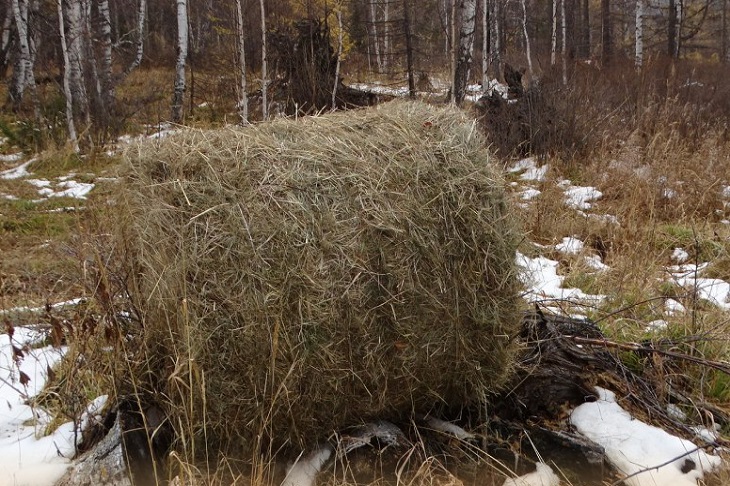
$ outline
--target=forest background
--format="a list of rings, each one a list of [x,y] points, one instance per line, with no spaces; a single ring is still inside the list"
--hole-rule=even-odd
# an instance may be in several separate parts
[[[402,86],[409,80],[411,92],[455,85],[455,101],[461,102],[467,82],[480,82],[486,89],[489,78],[504,81],[505,62],[525,72],[525,85],[553,73],[564,87],[582,73],[632,73],[647,63],[660,67],[661,77],[669,78],[676,72],[675,61],[683,60],[712,70],[728,62],[728,0],[279,0],[176,0],[5,0],[0,7],[0,72],[5,110],[0,118],[0,131],[15,144],[34,151],[69,144],[78,152],[101,146],[122,134],[167,120],[189,124],[209,124],[266,119],[282,104],[277,98],[277,80],[285,82],[303,29],[319,29],[329,37],[331,52],[329,58],[337,79],[346,83],[376,80]],[[328,108],[321,102],[297,105],[295,111],[304,114]]]

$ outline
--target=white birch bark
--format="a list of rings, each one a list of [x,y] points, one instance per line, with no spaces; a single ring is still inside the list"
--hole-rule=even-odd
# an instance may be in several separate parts
[[[5,16],[3,20],[2,28],[2,32],[0,36],[0,55],[2,55],[2,59],[0,59],[3,63],[3,67],[7,63],[7,59],[6,55],[10,46],[11,34],[12,18],[12,12],[8,11]]]
[[[644,0],[636,0],[635,35],[635,63],[637,70],[642,68],[644,55],[643,42],[643,31],[645,8]]]
[[[335,77],[332,95],[332,111],[336,110],[336,98],[339,82],[341,61],[343,49],[343,31],[342,8],[341,2],[336,5],[336,13],[338,24],[338,47],[335,71]]]
[[[84,72],[85,60],[83,10],[80,0],[66,0],[66,9],[67,39],[69,62],[68,70],[70,87],[74,104],[80,109],[81,113],[88,115],[88,97],[84,80]]]
[[[556,63],[557,49],[557,5],[559,0],[552,0],[552,19],[551,42],[551,66],[554,66]]]
[[[268,99],[267,92],[268,84],[267,61],[266,21],[266,17],[265,0],[260,0],[261,19],[262,41],[262,46],[261,50],[262,54],[261,82],[262,86],[262,116],[263,120],[268,120]]]
[[[456,58],[456,62],[453,85],[454,87],[454,103],[459,104],[464,100],[473,54],[473,42],[475,33],[476,21],[476,0],[461,0],[459,4],[459,11],[460,25],[458,43],[458,54]]]
[[[239,109],[239,115],[241,118],[241,123],[245,125],[248,123],[248,97],[247,90],[246,67],[245,44],[245,39],[243,27],[243,18],[241,0],[236,0],[237,22],[237,30],[239,54],[240,82],[240,89],[238,105]]]
[[[561,10],[561,22],[562,44],[561,48],[562,66],[562,77],[563,85],[567,87],[567,25],[566,21],[565,0],[560,0]]]
[[[386,71],[389,67],[391,56],[391,50],[389,16],[389,8],[390,0],[385,0],[384,4],[383,17],[384,22],[383,25],[383,66]]]
[[[376,0],[369,0],[370,13],[372,30],[373,41],[373,45],[376,57],[376,63],[378,68],[378,72],[383,72],[383,65],[381,56],[379,40],[377,26],[377,19]]]
[[[139,0],[137,15],[136,38],[136,53],[133,61],[126,71],[127,74],[141,65],[144,53],[144,35],[146,20],[147,4],[147,0]]]
[[[33,69],[33,59],[31,51],[29,30],[28,25],[28,0],[12,0],[11,5],[14,19],[18,36],[18,58],[15,64],[15,68],[12,82],[9,91],[10,100],[14,103],[20,103],[26,88],[35,86],[35,81]]]
[[[176,123],[182,122],[183,116],[183,108],[184,96],[186,85],[186,70],[185,70],[188,51],[188,27],[187,0],[177,0],[177,23],[178,39],[176,69],[172,107],[172,121]]]
[[[502,58],[501,53],[501,0],[492,0],[494,3],[492,27],[493,29],[492,40],[493,38],[492,47],[492,63],[495,67],[496,71],[496,78],[499,80],[503,80]]]
[[[57,0],[57,9],[61,47],[64,64],[63,83],[63,87],[66,103],[65,103],[67,127],[69,135],[69,139],[75,152],[79,153],[79,148],[77,135],[74,121],[73,108],[73,99],[70,84],[70,59],[68,53],[68,47],[66,39],[64,20],[63,7],[62,0]]]
[[[676,45],[675,43],[676,51],[674,54],[675,58],[679,58],[679,55],[681,50],[682,40],[681,36],[684,17],[684,0],[676,0],[676,20],[675,33]]]
[[[102,84],[102,98],[106,111],[110,110],[114,97],[114,85],[112,77],[112,51],[111,28],[111,19],[108,0],[99,0],[97,5],[100,21],[100,40],[102,56],[101,62],[102,70],[101,80]]]
[[[530,40],[527,27],[527,15],[526,0],[521,0],[522,14],[522,28],[525,41],[525,45],[526,55],[528,66],[528,72],[531,79],[534,77],[533,65],[532,62],[531,53]]]
[[[490,0],[482,0],[482,32],[483,36],[482,49],[482,90],[484,94],[488,88],[489,82],[489,77],[488,73],[490,64],[491,55],[490,50],[491,50],[490,39],[491,32],[490,27]]]

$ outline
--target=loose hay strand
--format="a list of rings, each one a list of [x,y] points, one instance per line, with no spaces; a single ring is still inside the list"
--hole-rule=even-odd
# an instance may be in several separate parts
[[[518,284],[514,262],[518,236],[505,201],[503,182],[471,120],[454,108],[399,102],[373,109],[211,131],[186,130],[157,144],[142,144],[127,151],[127,171],[116,199],[119,215],[114,232],[128,250],[132,290],[143,298],[146,364],[158,378],[149,388],[158,389],[188,451],[216,450],[249,458],[290,448],[312,447],[333,432],[369,419],[404,420],[439,409],[484,408],[481,402],[503,384],[510,370],[514,350],[510,339],[520,324]]]

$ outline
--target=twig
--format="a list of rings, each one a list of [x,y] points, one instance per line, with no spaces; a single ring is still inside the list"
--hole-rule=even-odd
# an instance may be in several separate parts
[[[565,338],[573,340],[575,343],[584,345],[597,346],[647,353],[653,353],[694,363],[709,367],[730,375],[730,365],[685,354],[648,347],[637,343],[621,343],[604,339],[587,338],[578,336],[565,336]]]

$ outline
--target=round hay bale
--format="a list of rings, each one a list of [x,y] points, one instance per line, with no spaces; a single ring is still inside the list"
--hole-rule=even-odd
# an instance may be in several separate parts
[[[117,196],[119,214],[115,221],[132,275],[130,286],[144,317],[146,353],[154,385],[167,399],[171,421],[187,444],[205,443],[207,450],[271,451],[287,445],[307,447],[336,431],[372,419],[398,420],[444,408],[478,406],[506,380],[514,356],[511,337],[520,325],[519,288],[514,261],[518,237],[505,200],[503,183],[472,120],[454,108],[396,101],[373,109],[209,131],[186,130],[156,143],[143,143],[126,153],[129,168]]]

